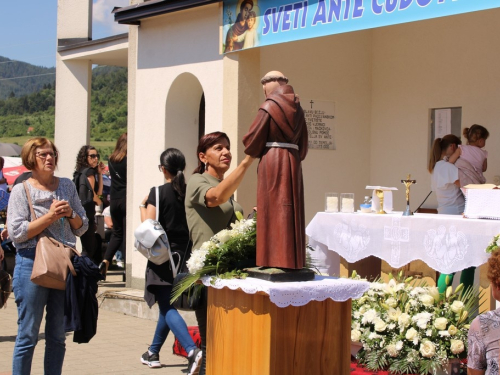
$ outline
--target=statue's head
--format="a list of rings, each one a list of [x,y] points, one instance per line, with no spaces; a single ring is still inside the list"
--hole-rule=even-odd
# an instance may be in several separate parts
[[[272,92],[279,86],[284,85],[288,83],[288,78],[284,76],[282,72],[276,71],[270,71],[261,79],[261,83],[263,86],[263,90],[266,97]]]

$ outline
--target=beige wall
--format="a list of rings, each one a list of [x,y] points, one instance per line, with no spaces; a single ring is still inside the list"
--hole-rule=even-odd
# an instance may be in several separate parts
[[[371,32],[365,31],[272,46],[261,48],[261,71],[262,75],[271,70],[281,70],[289,79],[299,97],[335,102],[335,128],[336,150],[310,150],[303,164],[303,169],[305,196],[306,224],[312,219],[316,212],[324,210],[325,192],[355,193],[356,205],[365,194],[365,187],[370,181],[370,144],[371,76]],[[261,86],[255,81],[256,88],[261,92]],[[265,98],[261,95],[261,101]]]
[[[365,185],[383,185],[399,187],[394,199],[395,209],[404,210],[404,192],[400,180],[409,173],[419,181],[412,189],[412,209],[416,207],[430,190],[430,180],[426,168],[429,146],[429,110],[434,107],[463,106],[463,126],[476,122],[485,125],[491,131],[488,179],[500,173],[497,156],[491,146],[496,136],[500,109],[495,105],[500,93],[498,62],[500,58],[500,48],[492,36],[498,35],[500,10],[494,10],[276,45],[220,56],[218,50],[220,7],[216,4],[142,21],[138,34],[136,84],[133,115],[135,123],[130,178],[133,187],[128,201],[130,222],[128,228],[133,230],[139,223],[139,203],[151,186],[164,182],[157,168],[159,154],[167,147],[177,147],[185,153],[188,160],[187,177],[191,172],[196,161],[193,150],[197,142],[198,107],[201,91],[206,95],[206,132],[225,130],[232,140],[233,168],[244,157],[241,141],[264,98],[259,80],[267,71],[278,69],[290,78],[290,83],[301,97],[335,102],[335,129],[336,151],[311,149],[303,165],[306,199],[306,222],[324,208],[324,194],[331,191],[356,193],[356,206],[367,193]],[[237,199],[248,212],[255,202],[255,164],[238,190]],[[128,264],[132,263],[132,286],[138,287],[143,280],[145,258],[132,252],[129,235]]]
[[[500,107],[497,102],[500,97],[500,71],[497,66],[500,59],[500,45],[497,40],[500,33],[500,9],[495,9],[377,29],[373,31],[373,63],[372,67],[373,81],[371,141],[371,183],[398,186],[400,190],[395,197],[396,209],[403,210],[405,200],[400,180],[410,173],[419,183],[411,189],[412,209],[416,209],[430,190],[430,174],[426,171],[430,140],[429,112],[431,108],[449,107],[462,106],[462,128],[477,123],[484,125],[491,132],[485,148],[489,150],[488,171],[484,174],[490,183],[495,175],[500,175],[500,155],[493,146],[498,141],[500,126]],[[433,194],[425,206],[437,207]]]
[[[140,215],[138,205],[152,186],[163,184],[163,177],[157,168],[160,153],[168,147],[176,147],[185,154],[188,162],[186,176],[190,175],[195,166],[195,149],[198,138],[198,111],[202,91],[205,95],[206,107],[205,125],[206,133],[222,129],[223,97],[222,93],[223,71],[222,57],[218,53],[218,32],[219,8],[218,3],[200,8],[193,9],[142,21],[138,36],[135,105],[135,128],[132,163],[133,173],[130,180],[133,185],[132,205],[128,205],[128,216],[131,220],[131,229],[138,227]],[[138,287],[143,280],[146,262],[143,256],[133,252],[133,246],[129,246],[127,263],[132,263],[132,286]]]

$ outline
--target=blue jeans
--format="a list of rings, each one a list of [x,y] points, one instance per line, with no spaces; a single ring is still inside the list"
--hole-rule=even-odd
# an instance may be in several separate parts
[[[65,353],[64,305],[65,291],[51,289],[39,286],[30,281],[35,254],[35,248],[19,250],[16,256],[16,264],[14,269],[13,290],[18,310],[18,331],[13,354],[13,375],[30,375],[33,355],[37,341],[44,310],[46,306],[44,375],[61,374]]]
[[[153,353],[159,353],[171,329],[187,353],[196,348],[196,346],[189,333],[185,322],[178,312],[170,303],[170,299],[172,287],[170,286],[155,286],[155,294],[159,307],[159,316],[152,344],[149,349]]]

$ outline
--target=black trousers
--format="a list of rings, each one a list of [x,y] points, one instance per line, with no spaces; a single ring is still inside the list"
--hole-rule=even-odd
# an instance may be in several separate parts
[[[95,234],[96,229],[95,218],[93,214],[91,217],[87,216],[89,220],[89,228],[80,238],[82,245],[82,254],[87,256],[97,265],[100,263],[101,255],[99,251],[97,251],[96,236],[96,232]]]
[[[126,197],[118,199],[112,199],[110,202],[110,212],[113,223],[112,233],[111,238],[107,247],[104,259],[111,263],[114,256],[118,250],[122,251],[124,262],[126,259],[126,212]]]

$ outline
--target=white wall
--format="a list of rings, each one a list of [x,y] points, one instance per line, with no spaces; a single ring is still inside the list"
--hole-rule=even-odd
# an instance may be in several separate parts
[[[415,210],[430,190],[430,176],[427,169],[430,139],[429,112],[431,108],[462,106],[462,128],[477,123],[486,127],[491,132],[485,148],[489,150],[488,171],[484,174],[490,183],[495,175],[500,175],[500,154],[494,148],[500,134],[500,107],[497,102],[500,97],[500,46],[498,42],[500,9],[495,9],[382,28],[373,30],[373,78],[371,144],[371,183],[399,186],[399,191],[395,197],[396,208],[404,210],[404,187],[399,181],[409,173],[417,180],[417,185],[411,187],[411,207]],[[433,193],[425,207],[437,207]]]
[[[133,151],[133,175],[131,181],[133,188],[132,206],[127,215],[132,219],[132,228],[138,227],[140,214],[138,205],[152,186],[163,184],[163,177],[157,167],[161,152],[169,147],[179,148],[187,157],[189,164],[186,170],[186,177],[190,176],[194,167],[193,156],[198,139],[198,110],[202,91],[205,95],[206,107],[206,116],[205,125],[207,133],[222,129],[222,105],[223,101],[222,88],[222,57],[218,53],[219,30],[216,26],[219,21],[219,5],[216,4],[144,20],[139,27],[135,101],[135,128]],[[145,257],[133,252],[129,252],[127,262],[132,264],[132,287],[137,279],[143,279],[146,262]],[[170,106],[168,95],[184,95],[193,92],[192,101],[189,94],[185,96],[186,102],[183,108],[186,112],[185,117],[177,111],[173,118],[166,118]],[[185,118],[186,123],[177,123],[179,119]],[[184,81],[179,76],[192,78]],[[178,82],[188,82],[184,87]]]

